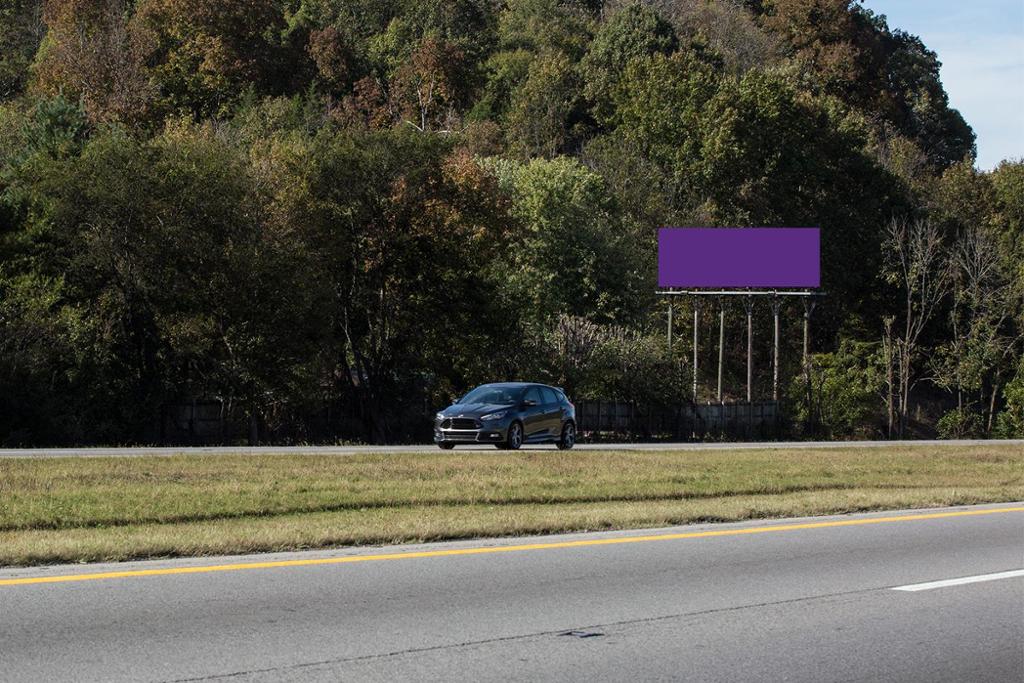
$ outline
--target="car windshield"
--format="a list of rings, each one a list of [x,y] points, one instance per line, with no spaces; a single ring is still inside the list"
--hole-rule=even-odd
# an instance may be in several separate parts
[[[481,386],[471,391],[458,402],[462,404],[487,404],[510,405],[518,402],[522,394],[522,388],[491,386]]]

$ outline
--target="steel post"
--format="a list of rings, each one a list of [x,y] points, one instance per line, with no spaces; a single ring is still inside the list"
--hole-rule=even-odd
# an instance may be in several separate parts
[[[693,399],[696,404],[698,396],[698,353],[699,331],[699,308],[697,300],[694,298],[693,309],[693,361],[692,365],[693,375]]]
[[[780,315],[781,301],[777,298],[772,299],[772,306],[774,321],[773,360],[773,400],[778,402],[779,398],[778,387],[779,389],[779,366],[780,344]]]
[[[752,321],[753,301],[753,297],[748,297],[745,301],[745,306],[747,318],[747,400],[748,404],[752,402],[752,358],[753,342]]]
[[[720,404],[723,399],[723,376],[724,354],[725,307],[724,298],[719,297],[720,308],[719,323],[720,323],[719,330],[718,363],[717,382],[717,400]]]
[[[673,346],[673,321],[674,305],[670,299],[668,307],[667,330],[667,343],[670,354]]]

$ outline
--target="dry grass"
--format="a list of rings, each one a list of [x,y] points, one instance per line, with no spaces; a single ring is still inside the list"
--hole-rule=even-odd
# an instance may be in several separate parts
[[[894,447],[890,449],[767,451],[560,452],[396,454],[349,457],[319,456],[195,456],[139,458],[0,460],[0,566],[282,550],[331,546],[666,525],[713,520],[733,520],[1004,501],[1024,499],[1024,453],[1012,445],[960,448]]]

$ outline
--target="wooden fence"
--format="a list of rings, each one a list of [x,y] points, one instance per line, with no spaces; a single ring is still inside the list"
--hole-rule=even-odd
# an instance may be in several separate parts
[[[707,438],[724,439],[769,439],[777,437],[780,431],[780,415],[778,402],[771,401],[713,404],[682,404],[675,406],[646,406],[624,401],[582,400],[576,402],[578,429],[584,439],[597,440],[613,440],[617,439],[681,441]]]
[[[778,438],[782,431],[778,403],[773,401],[715,404],[682,404],[675,406],[652,406],[623,401],[576,400],[577,426],[582,440],[603,441],[686,441],[706,439],[723,440],[757,440]],[[252,426],[244,414],[230,411],[220,402],[211,399],[163,405],[156,437],[161,444],[202,445],[244,443],[251,437]],[[326,409],[315,414],[301,416],[300,427],[285,425],[270,429],[260,427],[259,440],[266,443],[336,443],[339,439],[358,440],[364,435],[359,422],[341,411],[334,413]],[[398,440],[405,442],[430,442],[433,412],[417,418],[423,425]]]

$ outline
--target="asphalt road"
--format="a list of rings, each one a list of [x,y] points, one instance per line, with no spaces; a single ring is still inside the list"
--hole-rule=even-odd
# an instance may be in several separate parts
[[[428,453],[439,452],[434,444],[381,446],[367,445],[335,446],[278,446],[248,447],[244,446],[210,447],[125,447],[26,449],[0,449],[0,457],[71,457],[168,456],[186,454],[208,455],[229,454],[263,454],[312,453],[324,455],[352,455],[372,453]],[[860,441],[793,442],[661,443],[615,443],[577,444],[576,449],[592,451],[625,449],[650,451],[667,450],[806,449],[831,448],[878,448],[898,446],[916,446],[949,447],[987,445],[1019,445],[1024,451],[1024,440],[989,440]],[[492,445],[483,445],[478,447],[459,445],[454,452],[475,451],[496,452]],[[523,446],[524,450],[553,450],[553,445]]]
[[[0,681],[133,681],[210,680],[253,681],[536,680],[857,681],[1023,681],[1024,668],[1024,503],[993,506],[592,534],[228,558],[8,570],[0,570]],[[979,582],[933,586],[918,583],[980,576]]]

